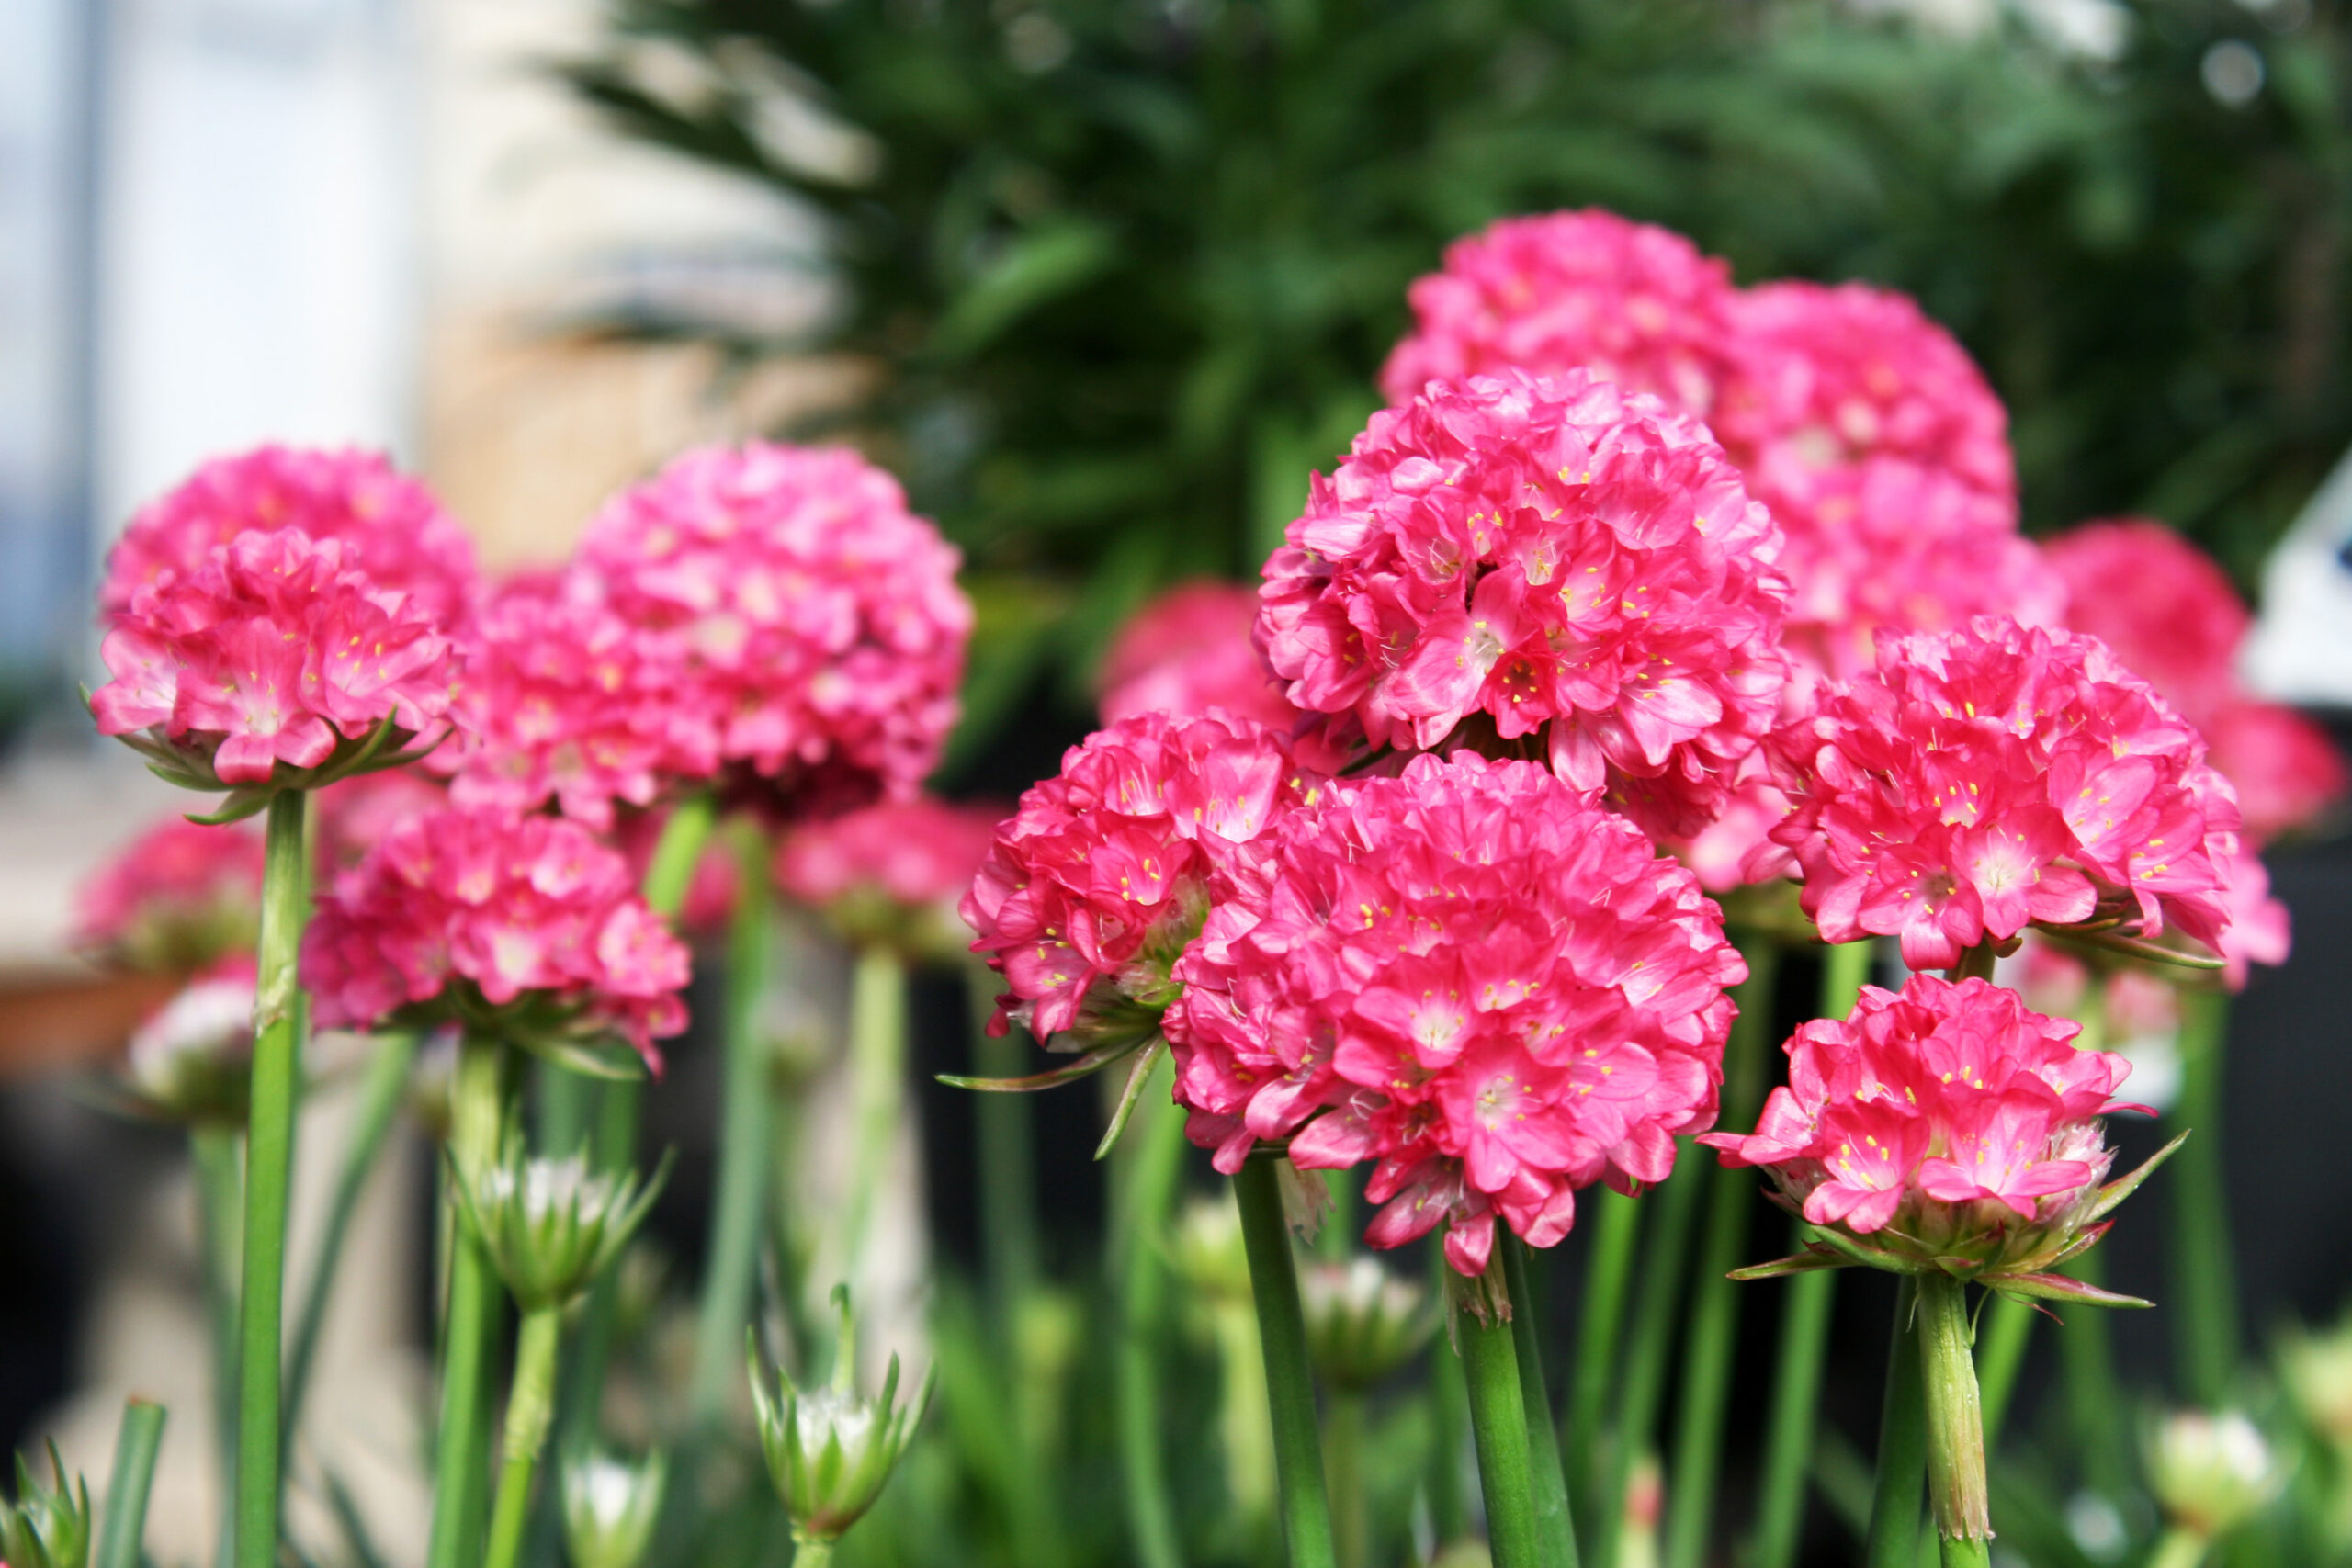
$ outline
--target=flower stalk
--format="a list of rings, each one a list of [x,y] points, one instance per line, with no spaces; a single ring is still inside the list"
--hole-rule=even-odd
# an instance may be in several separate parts
[[[453,1213],[448,1221],[449,1279],[441,1360],[441,1401],[435,1478],[435,1504],[428,1545],[427,1568],[463,1568],[475,1561],[487,1515],[491,1417],[489,1381],[501,1314],[501,1292],[487,1250],[472,1230]],[[484,1169],[497,1159],[505,1113],[505,1049],[499,1043],[469,1035],[461,1043],[453,1095],[449,1155],[456,1168]],[[458,1201],[452,1181],[450,1203]]]
[[[1494,1568],[1546,1568],[1547,1560],[1538,1527],[1524,1395],[1510,1315],[1512,1312],[1501,1258],[1497,1257],[1478,1280],[1451,1279],[1453,1337],[1464,1365]]]
[[[1273,1156],[1259,1154],[1247,1160],[1233,1179],[1257,1311],[1273,1432],[1280,1507],[1290,1568],[1336,1568],[1334,1532],[1310,1374],[1301,1301]],[[1499,1355],[1511,1379],[1510,1421],[1515,1428],[1523,1419],[1508,1328],[1495,1330],[1500,1344],[1487,1355]],[[1534,1558],[1509,1561],[1498,1555],[1501,1568],[1518,1568]],[[1520,1464],[1524,1470],[1524,1432],[1520,1435]]]
[[[561,1307],[541,1306],[525,1314],[518,1338],[503,1439],[503,1453],[485,1561],[486,1568],[516,1568],[529,1520],[531,1494],[539,1459],[552,1420]]]
[[[1990,1521],[1983,1423],[1964,1283],[1948,1275],[1928,1271],[1917,1278],[1917,1319],[1916,1332],[1920,1360],[1930,1503],[1940,1541],[1944,1568],[1983,1568],[1989,1561]]]
[[[1534,1518],[1543,1568],[1579,1568],[1570,1504],[1544,1373],[1537,1325],[1537,1297],[1532,1284],[1529,1248],[1519,1236],[1507,1233],[1498,1237],[1507,1288],[1516,1307],[1510,1321],[1524,1410]]]
[[[1158,1351],[1163,1321],[1166,1276],[1165,1245],[1184,1144],[1182,1114],[1164,1095],[1169,1068],[1156,1068],[1148,1083],[1137,1136],[1121,1143],[1114,1186],[1116,1231],[1111,1238],[1121,1335],[1116,1363],[1119,1434],[1127,1523],[1137,1560],[1146,1568],[1182,1568],[1182,1557],[1161,1447]]]
[[[850,1010],[854,1155],[841,1252],[842,1272],[854,1280],[869,1244],[875,1195],[887,1178],[892,1144],[904,1118],[904,1075],[907,1052],[906,976],[904,962],[894,949],[881,943],[869,943],[857,953],[854,968]]]
[[[1596,1508],[1607,1508],[1606,1466],[1609,1453],[1601,1427],[1622,1349],[1619,1339],[1633,1278],[1633,1265],[1643,1210],[1635,1198],[1596,1187],[1595,1224],[1579,1323],[1577,1375],[1565,1439],[1570,1471],[1579,1489],[1589,1529]]]
[[[282,1331],[286,1236],[301,1028],[296,965],[309,904],[305,830],[307,794],[285,789],[271,796],[267,809],[243,1240],[238,1374],[239,1404],[235,1501],[237,1568],[277,1568],[282,1459]]]
[[[2196,1130],[2178,1154],[2172,1185],[2175,1224],[2171,1285],[2179,1307],[2177,1358],[2180,1385],[2191,1401],[2211,1407],[2222,1404],[2239,1352],[2240,1335],[2220,1134],[2228,999],[2222,991],[2180,987],[2181,1094],[2175,1114],[2177,1130]]]
[[[166,1421],[166,1413],[163,1406],[135,1397],[127,1403],[120,1425],[95,1562],[96,1568],[140,1568],[144,1526],[155,1465]]]
[[[1914,1278],[1905,1275],[1898,1292],[1883,1404],[1867,1546],[1867,1568],[1917,1568],[1922,1490],[1927,1465],[1927,1420],[1921,1359],[1916,1329],[1917,1291]]]
[[[190,1128],[189,1142],[198,1202],[203,1294],[211,1342],[213,1411],[220,1483],[223,1496],[233,1496],[239,1403],[238,1354],[238,1280],[241,1272],[242,1158],[237,1130],[221,1124],[201,1123]],[[234,1561],[234,1508],[222,1509],[215,1562],[223,1568]]]
[[[1648,1233],[1630,1347],[1618,1350],[1625,1368],[1602,1493],[1597,1501],[1599,1546],[1592,1555],[1599,1563],[1615,1563],[1624,1525],[1626,1492],[1637,1460],[1651,1448],[1683,1290],[1683,1277],[1697,1201],[1710,1172],[1698,1159],[1684,1158],[1655,1192],[1655,1219],[1644,1225]]]

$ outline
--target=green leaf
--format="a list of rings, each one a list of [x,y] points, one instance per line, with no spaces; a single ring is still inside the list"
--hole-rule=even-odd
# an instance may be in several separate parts
[[[966,359],[988,346],[1030,313],[1095,280],[1117,261],[1118,248],[1111,228],[1088,219],[1065,218],[1018,236],[948,304],[931,334],[930,353],[944,360]]]

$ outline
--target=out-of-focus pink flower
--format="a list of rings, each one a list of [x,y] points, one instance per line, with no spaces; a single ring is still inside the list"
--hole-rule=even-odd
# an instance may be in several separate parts
[[[2075,1048],[2075,1025],[2030,1011],[2016,993],[1977,978],[1953,983],[1920,974],[1897,993],[1866,986],[1848,1019],[1809,1021],[1788,1042],[1789,1083],[1771,1091],[1753,1134],[1705,1134],[1728,1167],[1765,1166],[1787,1202],[1813,1224],[1838,1232],[1853,1249],[1815,1254],[1810,1266],[1867,1258],[1877,1266],[1910,1271],[1939,1267],[1995,1288],[2033,1293],[2045,1270],[2096,1241],[2098,1188],[2113,1162],[2098,1119],[2131,1069],[2118,1055]]]
[[[1236,584],[1204,580],[1179,585],[1148,604],[1125,624],[1107,650],[1098,677],[1102,720],[1107,725],[1140,714],[1158,714],[1172,719],[1191,718],[1216,708],[1285,730],[1299,718],[1251,644],[1251,627],[1259,609],[1256,591]]]
[[[2310,824],[2343,803],[2352,785],[2343,757],[2325,730],[2305,716],[2276,704],[2242,697],[2223,704],[2201,721],[2214,765],[2235,785],[2247,831],[2258,841]]]
[[[356,761],[362,743],[389,721],[394,733],[374,754],[388,762],[406,741],[437,728],[447,710],[454,672],[451,647],[437,617],[412,600],[378,586],[342,541],[286,530],[240,533],[186,572],[169,572],[137,591],[113,621],[100,651],[114,679],[90,699],[101,733],[124,737],[192,786],[304,785]]]
[[[788,816],[911,795],[936,763],[953,721],[973,611],[954,581],[960,558],[931,524],[908,513],[899,484],[851,451],[754,444],[691,452],[610,502],[590,527],[578,557],[583,576],[640,637],[639,657],[670,668],[665,719],[672,758],[742,768],[763,780]]]
[[[75,944],[133,968],[162,973],[191,973],[232,953],[251,951],[257,938],[265,850],[259,835],[244,826],[203,827],[175,816],[142,833],[83,884],[77,894]]]
[[[966,946],[956,939],[959,900],[970,886],[995,839],[1001,810],[956,805],[926,796],[906,803],[885,802],[842,816],[797,826],[779,844],[773,867],[778,886],[791,898],[825,913],[833,925],[854,942],[888,942],[920,956],[951,957]]]
[[[357,863],[368,850],[408,818],[447,808],[450,799],[447,789],[413,766],[363,773],[318,790],[311,803],[316,815],[317,874],[323,878]]]
[[[1332,477],[1316,477],[1306,511],[1267,564],[1257,637],[1295,705],[1358,722],[1371,745],[1425,750],[1479,737],[1541,756],[1574,788],[1600,794],[1654,832],[1687,836],[1722,809],[1733,771],[1771,725],[1785,673],[1778,643],[1788,588],[1773,566],[1779,534],[1702,426],[1577,371],[1545,378],[1510,371],[1432,389],[1406,406],[1376,413]]]
[[[1408,292],[1416,328],[1392,353],[1380,377],[1383,392],[1393,404],[1409,401],[1432,379],[1453,382],[1510,367],[1546,374],[1581,368],[1628,390],[1657,394],[1677,409],[1705,419],[1724,376],[1731,289],[1726,263],[1704,255],[1680,234],[1597,209],[1503,220],[1447,247],[1442,271],[1418,278]]]
[[[402,821],[322,893],[301,950],[301,974],[322,1026],[366,1028],[388,1019],[420,1025],[452,1021],[493,1031],[524,1046],[564,1053],[612,1034],[626,1039],[658,1070],[655,1039],[678,1033],[687,1020],[679,994],[690,976],[687,951],[640,899],[626,858],[568,819],[453,807]]]
[[[346,560],[379,589],[404,596],[432,624],[446,630],[459,619],[474,591],[475,560],[469,536],[420,482],[397,471],[383,455],[356,449],[339,451],[267,446],[205,464],[175,489],[145,506],[131,521],[109,556],[100,596],[101,618],[108,622],[130,611],[140,589],[167,586],[197,573],[214,550],[242,534],[292,529],[311,538],[341,540]]]
[[[1024,792],[1014,817],[1001,824],[960,909],[978,938],[971,944],[1006,981],[992,1031],[1020,1021],[1041,1041],[1074,1029],[1086,1045],[1152,1034],[1176,990],[1170,972],[1206,916],[1211,872],[1240,854],[1321,781],[1302,778],[1278,733],[1229,715],[1213,714],[1183,722],[1142,715],[1114,724],[1066,752],[1060,773]]]
[[[2203,741],[2151,688],[2123,669],[2098,639],[1982,616],[1962,632],[1881,638],[1876,671],[1830,693],[1815,716],[1790,727],[1772,742],[1794,810],[1770,836],[1802,871],[1804,908],[1832,942],[1871,932],[1899,935],[1905,962],[1915,968],[1953,967],[1969,946],[2012,937],[2030,922],[2057,928],[2120,918],[2152,937],[2173,926],[2205,945],[2217,947],[2229,923],[2226,862],[2237,852],[2238,811],[2227,783],[2206,763]]]
[[[1657,854],[1635,827],[1589,803],[1533,762],[1417,756],[1398,776],[1334,784],[1277,828],[1264,855],[1224,869],[1204,930],[1176,966],[1182,993],[1166,1020],[1190,1133],[1230,1172],[1257,1140],[1291,1136],[1290,1157],[1303,1168],[1339,1168],[1374,1158],[1372,1243],[1393,1247],[1446,1221],[1448,1259],[1464,1275],[1484,1269],[1498,1215],[1533,1245],[1556,1244],[1573,1221],[1574,1189],[1604,1179],[1623,1190],[1671,1170],[1674,1135],[1712,1124],[1732,1005],[1724,992],[1746,970],[1690,872]]]
[[[2244,848],[2226,862],[2228,921],[2217,948],[2225,964],[2225,980],[2232,991],[2243,990],[2250,978],[2250,965],[2257,963],[2273,968],[2285,963],[2291,950],[2290,915],[2284,903],[2272,895],[2267,869],[2257,852]]]

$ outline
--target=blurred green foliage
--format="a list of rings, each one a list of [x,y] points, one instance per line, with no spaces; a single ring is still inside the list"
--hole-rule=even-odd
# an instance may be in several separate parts
[[[984,615],[972,728],[984,732],[1047,659],[1074,671],[1150,589],[1188,571],[1250,574],[1303,498],[1306,473],[1339,452],[1375,403],[1371,377],[1406,321],[1404,289],[1452,237],[1506,213],[1597,203],[1686,231],[1750,281],[1781,275],[1867,278],[1910,290],[1969,344],[2011,406],[2030,524],[2040,528],[2125,510],[2157,513],[2211,547],[2244,581],[2348,438],[2343,297],[2352,172],[2344,8],[2305,0],[2135,0],[2107,11],[2120,46],[2105,57],[2065,47],[2033,18],[2100,5],[1981,1],[1992,24],[1968,39],[1837,6],[1768,0],[617,0],[603,46],[568,69],[576,87],[632,134],[780,191],[815,218],[816,249],[778,262],[827,278],[834,306],[810,333],[766,338],[713,321],[633,321],[631,330],[709,335],[748,356],[841,349],[882,367],[845,422],[971,552]]]

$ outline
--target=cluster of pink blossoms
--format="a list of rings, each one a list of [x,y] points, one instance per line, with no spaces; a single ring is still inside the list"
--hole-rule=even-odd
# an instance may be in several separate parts
[[[189,973],[232,953],[248,951],[255,939],[263,880],[264,846],[258,834],[243,826],[201,826],[175,816],[140,835],[81,886],[76,898],[76,944],[137,968]]]
[[[1724,992],[1746,970],[1697,882],[1623,818],[1597,808],[1536,763],[1417,756],[1398,776],[1329,784],[1279,826],[1261,860],[1229,866],[1202,935],[1176,966],[1184,991],[1166,1020],[1191,1134],[1232,1172],[1257,1140],[1290,1137],[1290,1159],[1303,1168],[1339,1168],[1376,1159],[1368,1195],[1383,1207],[1366,1233],[1375,1247],[1396,1247],[1445,1222],[1448,1260],[1465,1276],[1486,1268],[1498,1215],[1534,1246],[1555,1245],[1573,1222],[1575,1189],[1605,1179],[1621,1190],[1665,1177],[1674,1162],[1673,1135],[1712,1125],[1732,1006]]]
[[[2222,569],[2176,532],[2150,519],[2124,519],[2085,524],[2052,542],[2046,554],[2072,592],[2068,625],[2103,639],[2125,663],[2166,696],[2205,736],[2215,764],[2235,785],[2247,829],[2257,840],[2305,825],[2344,798],[2352,783],[2325,731],[2290,709],[2254,698],[2239,683],[2235,664],[2251,619]]]
[[[1240,585],[1204,580],[1182,583],[1150,602],[1126,622],[1105,653],[1098,676],[1102,721],[1108,725],[1139,714],[1155,713],[1172,718],[1190,718],[1216,708],[1287,731],[1301,716],[1285,699],[1253,647],[1250,631],[1259,609],[1256,591]]]
[[[1007,983],[991,1031],[1022,1021],[1042,1041],[1080,1026],[1086,1043],[1149,1036],[1176,991],[1170,971],[1207,915],[1212,874],[1267,833],[1317,782],[1301,778],[1281,737],[1247,720],[1213,714],[1178,722],[1146,714],[1114,724],[1066,752],[1060,773],[1024,792],[1015,815],[1000,826],[959,911],[978,937],[971,945]]]
[[[1899,935],[1904,961],[1914,968],[1954,967],[1970,946],[2011,938],[2027,926],[2126,925],[2152,937],[2171,927],[2216,947],[2230,921],[2228,867],[2238,852],[2236,802],[2194,730],[2095,639],[1982,616],[1961,632],[1881,637],[1876,671],[1830,692],[1815,716],[1793,725],[1772,743],[1795,807],[1757,859],[1769,870],[1792,858],[1804,879],[1803,907],[1833,943],[1870,932]]]
[[[687,1021],[680,994],[690,974],[687,951],[640,899],[627,860],[577,822],[452,807],[401,821],[321,894],[303,943],[300,970],[322,1026],[366,1028],[386,1020],[494,1028],[517,1043],[559,1050],[609,1034],[625,1038],[658,1069],[655,1038],[676,1034]]]
[[[639,721],[620,727],[633,738],[588,768],[611,767],[590,783],[636,788],[636,771],[657,761],[683,772],[738,766],[769,783],[796,810],[847,807],[884,795],[907,799],[936,763],[954,718],[972,610],[954,581],[960,558],[929,523],[909,513],[898,483],[853,452],[758,444],[691,452],[608,503],[583,538],[576,575],[630,630],[634,655],[657,668],[641,675],[662,730],[661,754],[638,749]],[[612,716],[591,711],[587,733],[611,736]],[[571,765],[561,761],[531,764],[552,779]],[[595,707],[600,699],[580,692],[569,707]]]
[[[1879,1238],[1864,1256],[1883,1267],[1917,1267],[1960,1259],[1988,1284],[2021,1284],[2098,1238],[2091,1210],[2113,1158],[2098,1122],[2131,1067],[2119,1055],[2075,1048],[2077,1025],[2033,1013],[2014,992],[1974,977],[1953,984],[1931,976],[1914,976],[1899,994],[1867,986],[1848,1019],[1809,1021],[1789,1041],[1790,1083],[1771,1091],[1753,1134],[1709,1134],[1699,1141],[1718,1149],[1726,1167],[1765,1166],[1786,1201],[1815,1226],[1835,1227],[1847,1238]]]
[[[1505,743],[1522,741],[1579,791],[1600,792],[1656,833],[1695,832],[1722,809],[1732,771],[1772,726],[1785,675],[1779,642],[1788,588],[1773,566],[1779,534],[1702,425],[1578,371],[1545,378],[1508,371],[1455,387],[1435,384],[1408,405],[1376,413],[1332,477],[1316,477],[1306,510],[1266,566],[1258,641],[1296,706],[1353,720],[1372,745],[1428,751],[1444,746],[1471,720]]]

